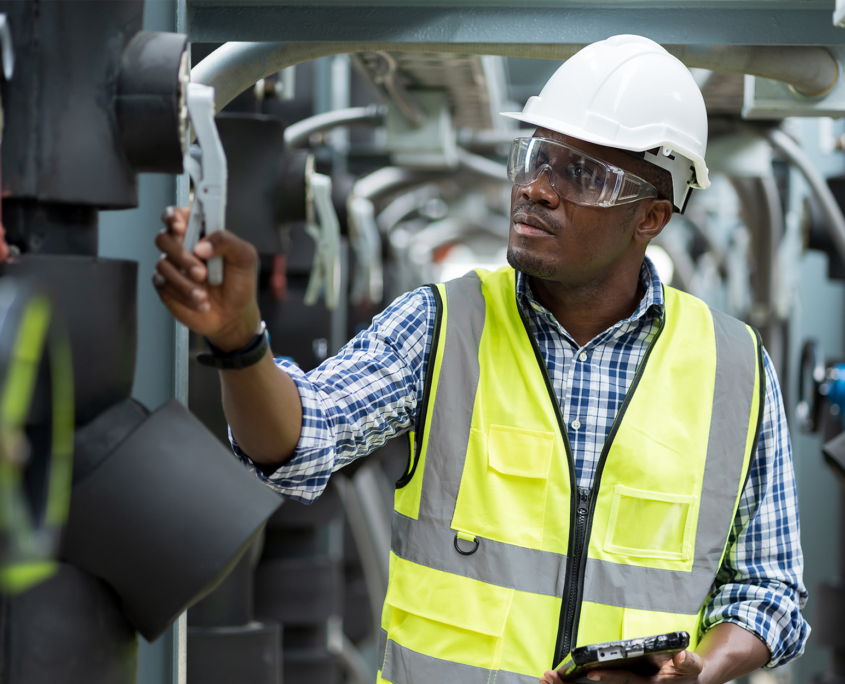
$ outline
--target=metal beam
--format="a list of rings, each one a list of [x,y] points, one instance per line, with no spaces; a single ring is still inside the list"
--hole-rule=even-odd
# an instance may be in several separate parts
[[[423,4],[418,0],[412,4],[346,4],[294,5],[283,2],[242,3],[233,1],[189,0],[190,40],[196,42],[253,41],[370,41],[407,42],[590,43],[618,33],[637,33],[664,44],[803,45],[845,45],[845,30],[832,24],[833,3],[749,2],[727,6],[722,2],[671,4],[644,1],[633,7],[623,4],[597,7],[578,4],[543,6],[536,1],[529,6],[504,6],[494,3],[456,3],[446,6]]]

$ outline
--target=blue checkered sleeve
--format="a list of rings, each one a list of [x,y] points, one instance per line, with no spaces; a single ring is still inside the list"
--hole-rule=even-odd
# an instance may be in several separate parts
[[[772,657],[767,667],[782,665],[803,653],[810,629],[800,612],[807,600],[807,591],[802,582],[803,558],[800,542],[797,494],[790,439],[780,388],[770,359],[766,353],[764,359],[767,386],[764,415],[757,451],[746,487],[741,497],[731,537],[731,546],[716,579],[715,588],[703,611],[702,632],[722,622],[732,622],[755,634],[767,644]]]
[[[433,336],[436,304],[430,288],[421,288],[402,296],[375,318],[370,328],[360,333],[342,348],[337,355],[324,361],[318,368],[306,373],[289,361],[278,359],[275,363],[292,377],[299,390],[303,409],[303,423],[301,436],[292,460],[268,476],[258,469],[240,449],[230,433],[233,449],[240,459],[271,487],[284,496],[306,503],[314,501],[326,487],[330,474],[357,458],[369,454],[390,439],[406,432],[413,426],[424,383],[428,355]]]

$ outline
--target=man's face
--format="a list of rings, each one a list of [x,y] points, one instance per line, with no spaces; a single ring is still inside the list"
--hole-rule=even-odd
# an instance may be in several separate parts
[[[552,187],[547,173],[543,173],[531,184],[525,186],[513,185],[511,204],[511,219],[507,257],[511,266],[532,276],[574,285],[585,284],[602,277],[631,246],[633,230],[643,202],[609,207],[581,206],[560,198]],[[535,136],[567,143],[591,155],[632,172],[630,156],[618,150],[594,144],[541,128],[536,131]]]

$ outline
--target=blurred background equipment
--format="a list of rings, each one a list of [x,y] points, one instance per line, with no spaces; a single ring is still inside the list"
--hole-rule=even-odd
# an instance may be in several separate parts
[[[138,674],[138,632],[152,642],[225,577],[251,545],[281,500],[242,469],[204,426],[175,400],[152,412],[132,397],[137,345],[137,262],[98,257],[98,211],[138,206],[138,172],[180,173],[187,144],[188,107],[193,126],[205,125],[202,142],[215,135],[212,88],[190,85],[210,94],[204,121],[188,95],[189,64],[186,35],[142,31],[144,2],[98,0],[90,3],[16,2],[2,3],[4,47],[10,32],[18,69],[1,87],[4,112],[3,193],[7,239],[14,257],[2,265],[3,316],[0,326],[2,448],[4,553],[0,583],[2,589],[0,679],[11,684],[135,682]],[[211,229],[215,211],[208,201],[208,177],[196,186]],[[225,198],[225,158],[217,158],[215,196]]]

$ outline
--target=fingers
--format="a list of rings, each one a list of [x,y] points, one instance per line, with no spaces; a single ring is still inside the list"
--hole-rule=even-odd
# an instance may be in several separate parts
[[[182,236],[173,234],[170,230],[164,229],[157,235],[155,241],[156,245],[176,268],[190,275],[191,279],[198,283],[204,282],[207,275],[207,269],[204,263],[182,245]]]
[[[639,676],[628,670],[598,670],[592,671],[587,674],[587,678],[592,681],[604,684],[648,684],[653,680]]]
[[[202,239],[194,249],[194,253],[202,259],[208,259],[215,256],[223,256],[227,265],[239,269],[250,270],[254,268],[258,255],[252,244],[239,238],[229,231],[221,230],[213,233]]]
[[[187,207],[169,206],[163,212],[161,219],[167,228],[167,230],[180,237],[180,241],[184,236],[187,226],[187,222],[190,211]]]
[[[554,670],[547,670],[541,678],[540,681],[543,684],[562,684],[563,680],[558,672]]]
[[[152,280],[160,295],[166,296],[186,307],[201,312],[206,312],[210,310],[207,291],[188,278],[175,267],[168,259],[163,257],[157,264]]]
[[[668,658],[657,674],[653,677],[643,677],[626,670],[596,670],[588,673],[588,679],[603,684],[652,684],[656,682],[669,681],[675,682],[684,681],[696,681],[703,669],[703,659],[696,653],[686,650],[677,654],[672,658]]]

